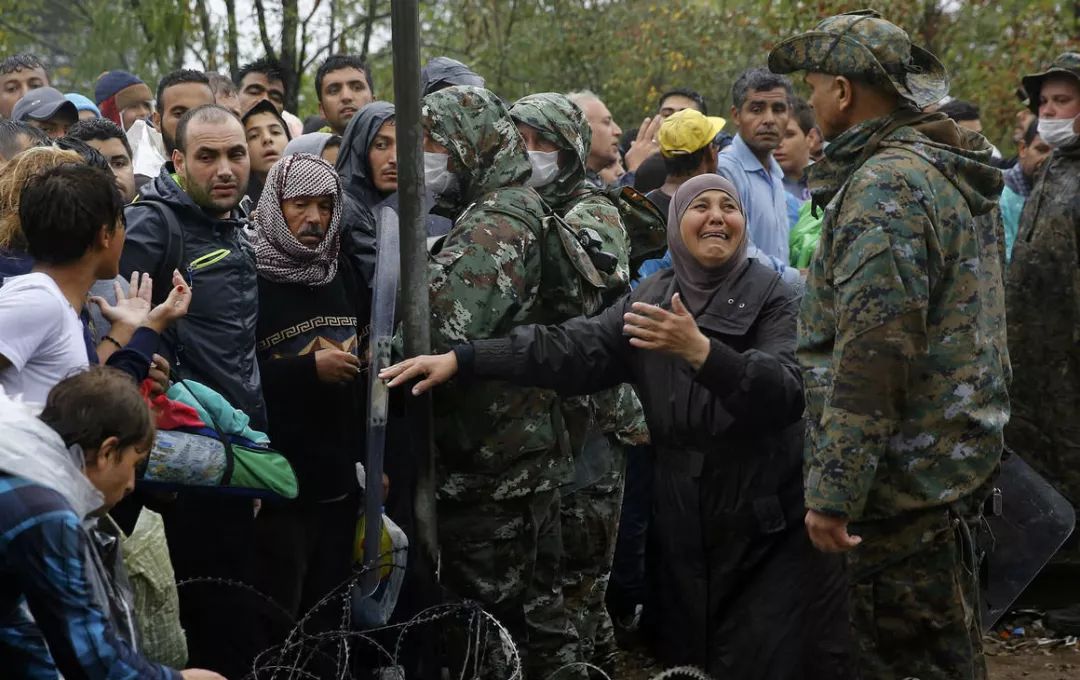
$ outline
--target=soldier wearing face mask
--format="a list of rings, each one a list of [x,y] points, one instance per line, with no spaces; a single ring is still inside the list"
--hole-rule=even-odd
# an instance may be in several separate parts
[[[1078,264],[1080,252],[1076,236],[1080,229],[1080,116],[1080,52],[1060,54],[1045,70],[1022,78],[1030,110],[1038,116],[1038,136],[1053,149],[1034,176],[1031,192],[1024,203],[1006,283],[1008,345],[1014,376],[1010,389],[1012,416],[1005,430],[1006,442],[1045,476],[1076,506],[1080,509],[1080,419],[1075,408],[1080,395],[1080,347],[1076,339],[1080,333],[1080,296]],[[1071,555],[1071,562],[1080,561],[1080,550],[1074,540],[1062,548],[1062,558]]]
[[[562,488],[562,530],[565,552],[562,588],[568,614],[578,631],[584,660],[603,664],[614,650],[613,629],[604,603],[622,502],[625,461],[624,447],[648,444],[648,432],[638,399],[628,384],[590,396],[563,400],[575,458],[575,482]],[[533,171],[527,185],[535,187],[549,209],[562,216],[575,232],[591,228],[602,240],[601,250],[616,255],[618,265],[605,278],[604,302],[605,307],[629,291],[629,250],[627,233],[617,208],[609,199],[593,190],[586,182],[586,167],[591,141],[591,126],[581,109],[563,94],[545,93],[523,97],[512,106],[509,112],[525,141]]]
[[[573,466],[560,400],[552,391],[481,380],[440,389],[434,395],[438,515],[443,585],[458,595],[477,601],[505,625],[517,643],[526,677],[546,678],[566,664],[581,661],[577,632],[566,615],[558,574],[563,549],[560,528],[560,488],[572,480]],[[429,271],[432,347],[443,352],[463,342],[502,336],[521,324],[558,322],[576,315],[572,290],[548,291],[543,275],[553,253],[546,250],[544,219],[549,212],[535,189],[526,185],[534,174],[526,147],[502,101],[487,89],[455,85],[424,96],[422,113],[426,189],[436,196],[435,212],[450,218],[454,224],[431,259]],[[484,678],[508,678],[510,660],[497,654],[486,663]],[[584,678],[583,671],[561,673],[570,680]]]

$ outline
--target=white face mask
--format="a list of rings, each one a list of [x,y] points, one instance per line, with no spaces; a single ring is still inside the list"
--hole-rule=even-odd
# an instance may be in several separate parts
[[[1061,148],[1073,145],[1080,139],[1080,134],[1075,129],[1075,124],[1080,115],[1069,119],[1057,119],[1039,118],[1037,127],[1039,135],[1051,148]]]
[[[449,155],[445,153],[425,152],[424,151],[424,162],[425,185],[436,197],[449,192],[457,187],[457,176],[448,170]]]
[[[528,151],[530,163],[532,167],[532,174],[530,178],[526,183],[526,186],[537,188],[545,186],[551,183],[557,175],[559,170],[558,161],[559,151],[548,152],[532,151]]]

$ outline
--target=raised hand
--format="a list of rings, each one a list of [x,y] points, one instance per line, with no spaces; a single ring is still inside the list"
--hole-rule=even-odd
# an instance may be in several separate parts
[[[624,332],[630,336],[630,344],[637,348],[663,352],[684,358],[696,371],[701,368],[708,356],[710,349],[710,341],[699,329],[693,317],[682,302],[680,295],[676,293],[672,299],[672,311],[670,312],[657,306],[636,301],[632,306],[633,312],[624,314]]]
[[[143,325],[152,328],[160,334],[175,321],[187,314],[192,298],[192,289],[187,284],[178,270],[174,270],[172,278],[173,287],[165,301],[150,310]],[[152,282],[146,286],[152,289]],[[148,282],[149,277],[145,277]]]
[[[659,114],[651,118],[646,118],[639,129],[636,139],[631,144],[630,148],[625,155],[625,164],[627,172],[634,172],[646,159],[659,151],[659,146],[657,140],[657,134],[663,119]]]
[[[110,335],[117,337],[124,334],[128,335],[144,323],[151,309],[152,280],[149,274],[133,272],[130,278],[127,294],[118,282],[113,282],[116,300],[116,305],[111,304],[105,299],[99,296],[91,297],[89,301],[99,306],[105,319],[109,321],[114,330],[110,330]]]

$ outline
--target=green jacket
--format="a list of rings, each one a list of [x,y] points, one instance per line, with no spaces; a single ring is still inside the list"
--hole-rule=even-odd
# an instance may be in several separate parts
[[[805,504],[809,508],[858,520],[886,519],[907,511],[949,504],[975,491],[996,470],[1002,449],[1002,430],[1010,414],[1007,390],[1010,373],[1004,330],[1001,234],[995,206],[1002,184],[1000,172],[986,164],[991,152],[982,137],[965,132],[940,115],[898,114],[862,123],[841,134],[828,148],[825,159],[810,168],[810,186],[815,203],[826,206],[820,244],[813,259],[801,312],[798,356],[803,369],[807,401]]]
[[[542,93],[527,96],[517,101],[510,109],[510,115],[517,122],[531,126],[560,150],[560,171],[553,181],[539,189],[539,193],[550,208],[561,216],[574,230],[593,229],[603,242],[602,250],[617,256],[618,262],[615,271],[604,277],[604,288],[601,294],[603,308],[609,306],[629,292],[629,243],[626,229],[616,206],[606,197],[592,190],[586,183],[586,166],[591,140],[591,128],[581,109],[562,94]],[[648,432],[639,400],[628,384],[584,398],[567,400],[569,405],[579,411],[589,411],[600,431],[615,434],[624,443],[632,445],[648,443]],[[589,309],[587,313],[595,313],[599,309]]]
[[[460,191],[439,198],[438,205],[455,223],[429,264],[433,349],[443,351],[470,340],[505,336],[514,326],[530,323],[555,323],[561,319],[540,303],[541,254],[539,244],[545,208],[535,190],[522,186],[532,173],[524,143],[501,101],[489,91],[471,86],[452,86],[424,97],[421,122],[434,140],[447,147],[460,181]],[[502,500],[556,488],[571,479],[572,466],[558,399],[553,391],[518,387],[495,381],[454,382],[435,391],[435,432],[441,499],[468,500]]]

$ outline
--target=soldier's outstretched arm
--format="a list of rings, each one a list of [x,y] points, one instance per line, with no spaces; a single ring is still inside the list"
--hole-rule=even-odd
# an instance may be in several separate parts
[[[511,216],[498,213],[482,212],[480,217],[466,218],[465,222],[455,226],[430,266],[430,301],[432,318],[431,329],[433,349],[444,351],[467,341],[506,334],[512,326],[511,319],[521,310],[533,304],[540,273],[537,240],[529,229]]]
[[[913,362],[927,352],[927,310],[930,286],[928,274],[926,238],[934,226],[911,186],[897,175],[889,176],[866,172],[861,185],[854,181],[834,228],[833,248],[830,256],[836,305],[836,339],[832,358],[833,380],[821,417],[819,437],[809,442],[805,505],[810,509],[857,518],[862,514],[878,462],[902,419],[910,417],[907,395]]]

